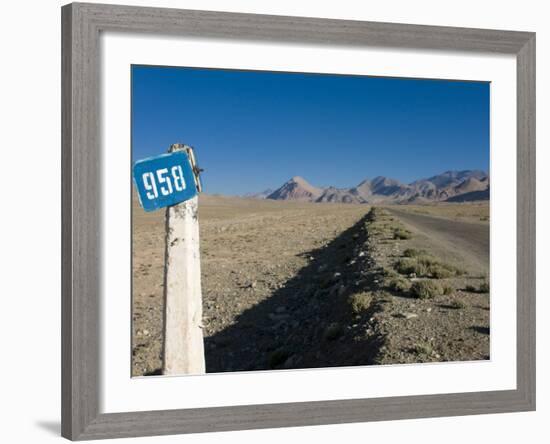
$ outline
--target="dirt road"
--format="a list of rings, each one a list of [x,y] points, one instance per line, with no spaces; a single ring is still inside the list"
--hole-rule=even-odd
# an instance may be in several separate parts
[[[470,267],[475,268],[479,267],[483,272],[488,273],[489,269],[489,243],[490,237],[489,224],[480,222],[468,222],[414,213],[393,207],[386,207],[389,211],[414,230],[422,233],[429,237],[433,243],[440,244],[441,248],[447,251],[451,251],[458,255],[462,256],[465,264],[470,264]]]

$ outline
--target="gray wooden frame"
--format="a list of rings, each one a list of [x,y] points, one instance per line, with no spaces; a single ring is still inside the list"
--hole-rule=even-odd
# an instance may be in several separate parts
[[[535,33],[291,17],[75,3],[62,7],[62,436],[76,440],[325,424],[535,410]],[[101,242],[100,210],[100,107],[99,98],[100,58],[99,35],[104,31],[168,34],[173,35],[309,43],[346,46],[370,46],[513,54],[517,59],[517,390],[277,404],[101,414],[99,407],[100,246]]]

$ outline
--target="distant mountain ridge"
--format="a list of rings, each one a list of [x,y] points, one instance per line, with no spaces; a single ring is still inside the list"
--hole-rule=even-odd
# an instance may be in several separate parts
[[[407,184],[402,183],[397,180],[381,176],[370,179],[365,179],[353,188],[315,187],[299,176],[295,176],[274,191],[247,195],[247,197],[255,197],[276,200],[289,200],[307,202],[360,203],[393,203],[397,204],[439,202],[460,202],[489,200],[490,191],[490,182],[488,174],[480,170],[464,170],[460,171],[447,171],[441,174]]]
[[[267,196],[266,199],[281,200],[313,201],[315,201],[322,195],[322,189],[313,186],[300,176],[294,176],[279,188]]]
[[[263,199],[268,198],[266,197],[273,193],[274,190],[270,188],[269,188],[265,190],[260,192],[252,193],[248,193],[243,196],[249,198]]]

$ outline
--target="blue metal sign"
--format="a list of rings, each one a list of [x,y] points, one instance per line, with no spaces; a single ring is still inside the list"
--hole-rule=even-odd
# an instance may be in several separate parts
[[[197,188],[193,171],[190,161],[186,153],[182,151],[178,151],[171,153],[162,155],[141,160],[135,163],[133,169],[133,175],[134,183],[137,189],[140,202],[145,211],[153,211],[167,206],[174,205],[192,198],[197,195]]]

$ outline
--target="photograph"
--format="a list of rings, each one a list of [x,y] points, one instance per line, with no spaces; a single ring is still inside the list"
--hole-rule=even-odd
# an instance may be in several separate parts
[[[479,81],[141,65],[131,65],[131,150],[132,276],[132,346],[130,351],[133,377],[231,372],[275,371],[357,366],[418,364],[490,360],[490,119],[491,83]]]

